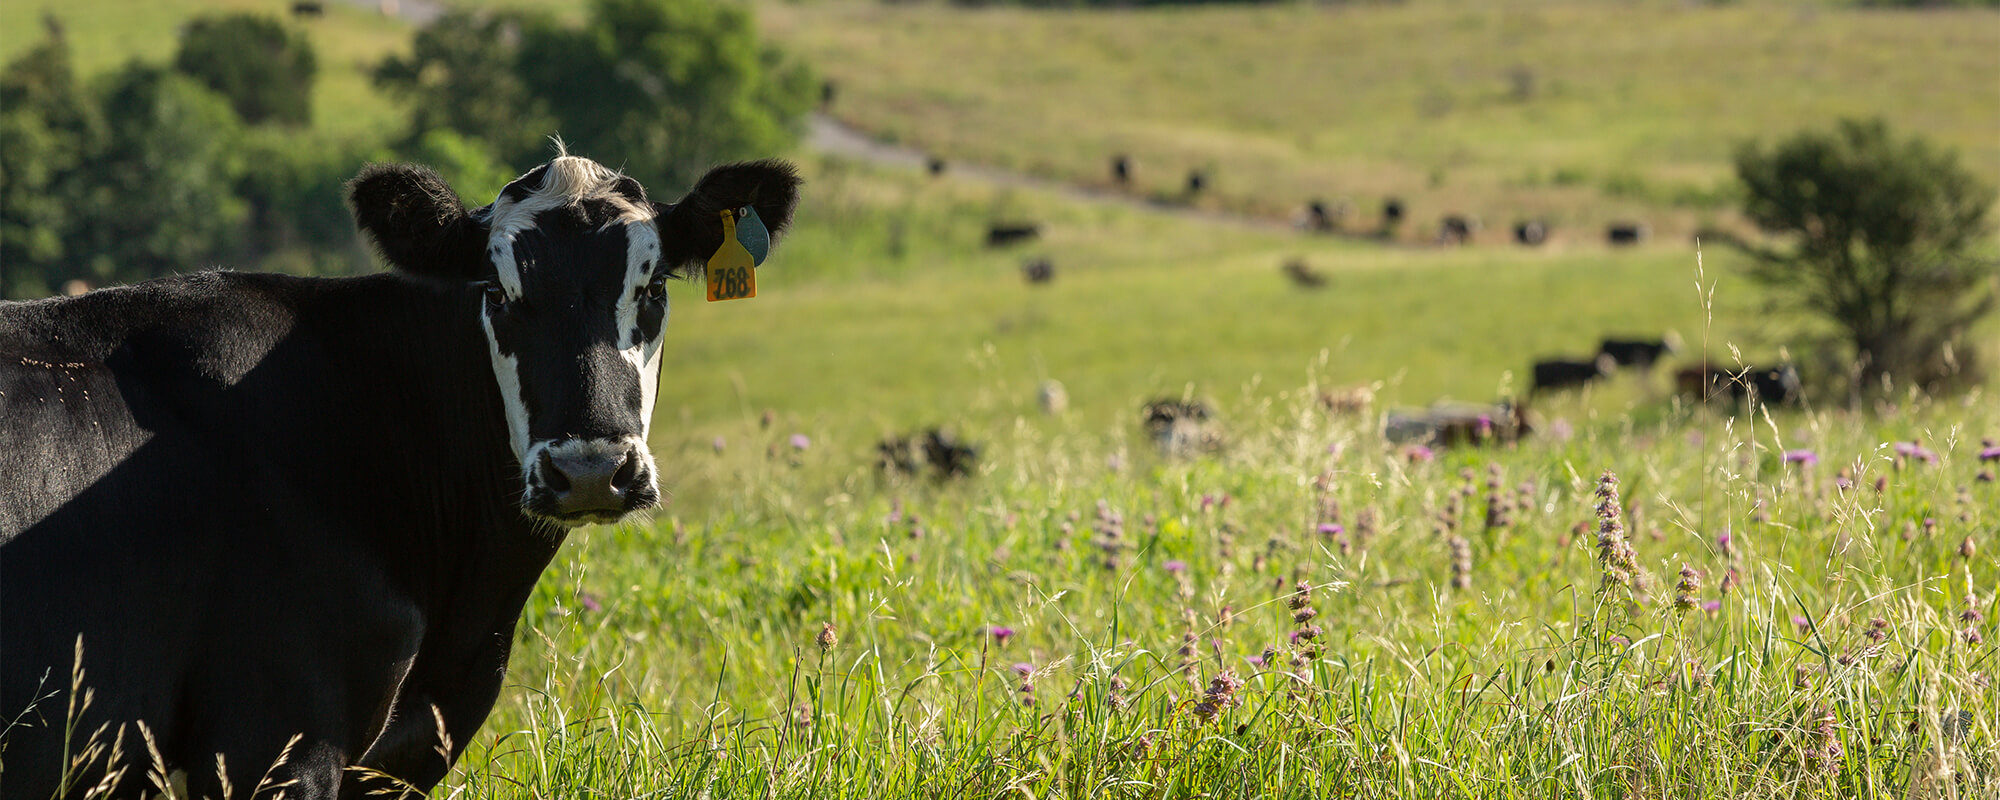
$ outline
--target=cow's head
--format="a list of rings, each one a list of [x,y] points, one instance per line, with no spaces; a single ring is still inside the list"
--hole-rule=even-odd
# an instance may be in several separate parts
[[[662,338],[668,315],[666,279],[701,275],[706,261],[723,243],[722,211],[753,207],[774,238],[790,221],[800,179],[791,165],[775,160],[714,168],[677,204],[650,203],[639,183],[588,159],[563,154],[510,182],[490,205],[468,212],[438,174],[416,165],[368,166],[348,188],[358,225],[372,236],[386,259],[399,270],[461,282],[489,346],[494,380],[505,408],[508,436],[523,475],[522,508],[532,516],[565,525],[611,521],[658,502],[656,471],[646,443],[657,388]]]

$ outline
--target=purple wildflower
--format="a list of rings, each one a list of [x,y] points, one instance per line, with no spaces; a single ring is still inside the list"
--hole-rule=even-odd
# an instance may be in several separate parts
[[[1431,462],[1434,458],[1436,453],[1430,448],[1423,445],[1412,445],[1404,449],[1404,456],[1409,463]]]
[[[1252,655],[1246,659],[1250,664],[1259,668],[1266,666],[1267,660],[1261,655]]]
[[[602,605],[596,596],[587,592],[578,592],[577,597],[579,605],[586,611],[594,613],[602,610]]]
[[[1802,633],[1810,631],[1811,626],[1811,621],[1808,617],[1801,615],[1792,615],[1791,620],[1792,624],[1799,629]]]
[[[795,433],[790,437],[789,442],[792,448],[796,450],[804,450],[810,447],[811,441],[804,433]]]
[[[726,446],[726,442],[724,437],[718,435],[713,438],[712,443],[713,452],[720,453],[724,451]]]
[[[1548,425],[1548,436],[1558,442],[1570,440],[1575,433],[1572,425],[1567,419],[1556,419]]]
[[[2000,446],[1989,446],[1982,449],[1978,452],[1978,459],[1983,462],[1990,461],[2000,461]]]
[[[1782,458],[1784,463],[1791,464],[1798,464],[1804,467],[1809,467],[1817,463],[1819,459],[1814,451],[1805,449],[1796,449],[1783,452]]]
[[[994,640],[996,645],[1005,646],[1010,638],[1015,635],[1015,630],[1010,627],[1002,626],[993,626],[988,629],[988,633]]]
[[[1023,676],[1030,676],[1034,673],[1035,669],[1033,665],[1026,662],[1017,662],[1010,667],[1017,674]]]
[[[1185,561],[1177,560],[1170,560],[1164,563],[1163,567],[1167,572],[1175,574],[1183,573],[1187,570],[1188,566]]]
[[[1700,609],[1710,616],[1716,615],[1719,611],[1721,607],[1721,600],[1710,600],[1700,603]]]
[[[1317,526],[1318,533],[1329,536],[1339,535],[1346,532],[1343,525],[1336,523],[1322,523]]]

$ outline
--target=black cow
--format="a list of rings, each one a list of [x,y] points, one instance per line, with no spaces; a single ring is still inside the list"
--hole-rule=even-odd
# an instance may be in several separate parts
[[[1000,248],[1034,239],[1039,236],[1040,226],[1034,223],[991,223],[986,236],[986,246],[990,248]]]
[[[1607,241],[1614,246],[1633,246],[1641,243],[1648,238],[1649,230],[1643,223],[1629,222],[1614,222],[1607,227]]]
[[[1478,227],[1478,223],[1473,219],[1459,215],[1452,215],[1444,217],[1440,222],[1438,233],[1438,243],[1446,245],[1462,245],[1470,241],[1473,234]]]
[[[934,427],[916,433],[886,438],[878,443],[878,465],[884,472],[897,472],[913,476],[929,471],[937,481],[969,476],[976,471],[980,448],[959,439],[949,431]]]
[[[1679,392],[1694,399],[1706,401],[1725,396],[1735,403],[1791,405],[1801,402],[1803,398],[1802,381],[1795,367],[1789,363],[1773,367],[1749,367],[1738,369],[1715,367],[1689,367],[1676,372],[1676,385]]]
[[[1209,427],[1211,411],[1204,402],[1163,397],[1142,405],[1143,427],[1165,454],[1171,456],[1185,456],[1200,452],[1212,452],[1221,448],[1221,437]]]
[[[1129,158],[1122,154],[1114,156],[1111,163],[1111,171],[1114,182],[1121,186],[1129,185],[1131,178],[1131,166]]]
[[[144,723],[168,769],[185,769],[189,797],[220,797],[223,779],[247,795],[295,734],[301,738],[271,775],[291,798],[355,797],[389,786],[363,774],[374,770],[424,792],[437,784],[478,731],[498,695],[523,603],[571,527],[615,520],[658,503],[657,468],[645,445],[658,381],[669,278],[696,275],[724,243],[725,214],[751,208],[773,234],[789,223],[800,182],[791,165],[769,160],[712,169],[678,204],[650,203],[639,183],[587,159],[562,154],[507,185],[492,204],[468,212],[438,174],[414,165],[369,166],[348,186],[355,217],[395,271],[335,280],[209,271],[66,298],[0,304],[0,678],[0,720],[9,721],[0,797],[50,798],[63,768],[71,659],[80,641],[84,685],[94,694],[67,752],[103,725],[103,744],[122,731],[127,771],[108,796],[139,797],[147,759],[135,723]]]
[[[1643,371],[1648,370],[1664,356],[1675,354],[1678,350],[1677,338],[1671,334],[1659,340],[1641,340],[1606,338],[1601,341],[1599,354],[1612,359],[1618,367],[1635,367]]]
[[[1191,197],[1200,195],[1207,186],[1207,175],[1201,170],[1191,170],[1188,174],[1186,182],[1186,194]]]
[[[294,16],[305,18],[318,18],[324,15],[324,5],[317,0],[301,0],[292,4],[291,11]]]
[[[936,177],[940,176],[946,171],[947,165],[944,159],[934,156],[927,159],[926,166],[927,171],[931,176]]]
[[[1525,246],[1539,246],[1546,242],[1548,234],[1547,224],[1539,220],[1529,220],[1517,223],[1514,227],[1514,237],[1516,242]]]
[[[1052,260],[1048,258],[1035,258],[1024,262],[1022,266],[1023,276],[1028,283],[1037,285],[1050,283],[1055,275]]]
[[[1291,280],[1293,284],[1301,288],[1314,289],[1323,287],[1327,281],[1325,275],[1314,269],[1302,259],[1293,259],[1284,263],[1281,268],[1285,275]]]
[[[1542,392],[1584,385],[1610,374],[1616,364],[1609,358],[1601,355],[1592,360],[1570,360],[1556,359],[1535,361],[1532,366],[1531,396]]]

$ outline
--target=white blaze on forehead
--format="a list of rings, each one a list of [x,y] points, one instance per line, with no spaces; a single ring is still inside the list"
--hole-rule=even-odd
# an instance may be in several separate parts
[[[498,280],[511,300],[522,296],[522,278],[513,251],[513,241],[519,233],[533,228],[542,212],[589,200],[604,200],[619,210],[615,222],[625,223],[629,231],[642,221],[650,228],[654,213],[650,205],[638,202],[617,191],[616,186],[622,175],[587,158],[571,156],[564,153],[547,164],[540,183],[525,197],[517,200],[504,188],[490,209],[488,254],[495,266]],[[518,178],[506,188],[511,188],[523,178]],[[652,239],[657,253],[657,233]]]

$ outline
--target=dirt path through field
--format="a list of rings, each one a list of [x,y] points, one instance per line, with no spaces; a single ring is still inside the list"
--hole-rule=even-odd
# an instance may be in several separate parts
[[[976,164],[947,161],[945,167],[947,176],[1002,186],[1053,192],[1081,202],[1115,203],[1136,209],[1196,221],[1272,231],[1290,230],[1291,226],[1271,219],[1163,203],[1133,195],[1108,191]],[[888,167],[922,170],[928,168],[930,156],[910,148],[878,140],[825,114],[812,113],[805,145],[817,152]]]

